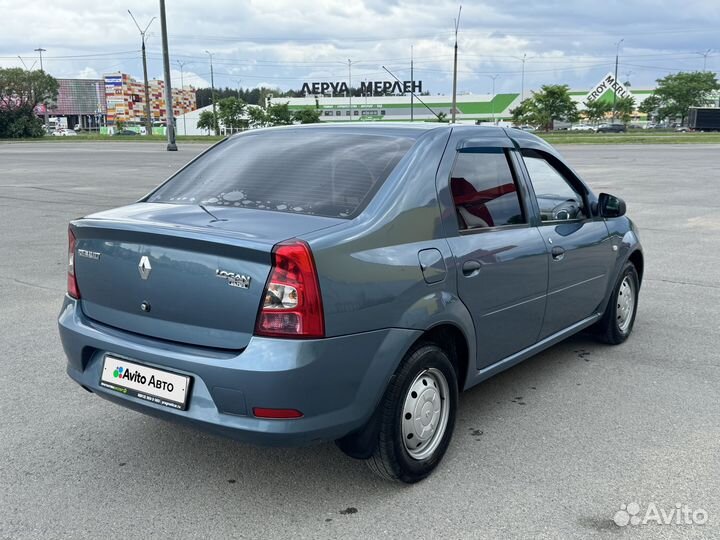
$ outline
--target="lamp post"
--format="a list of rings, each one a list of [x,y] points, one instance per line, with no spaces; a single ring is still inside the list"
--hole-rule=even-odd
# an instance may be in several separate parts
[[[616,44],[615,73],[614,71],[615,84],[617,84],[618,69],[619,51],[620,47],[624,40],[624,38],[619,40]],[[616,112],[617,92],[615,88],[613,88],[613,99],[612,118],[614,123],[616,116]]]
[[[215,135],[219,137],[219,126],[216,111],[216,106],[215,91],[214,82],[213,59],[213,53],[206,50],[205,52],[209,55],[210,61],[211,87],[211,94],[213,113],[213,120]]]
[[[47,51],[45,48],[40,47],[33,50],[39,53],[40,69],[41,72],[44,72],[43,65],[42,53]],[[44,114],[45,126],[47,126],[49,122],[48,113],[48,105],[45,101],[43,104],[44,110]]]
[[[142,58],[144,82],[145,106],[145,113],[146,135],[151,136],[152,134],[152,126],[150,100],[148,77],[146,52],[145,37],[147,31],[152,22],[154,21],[155,17],[152,17],[145,28],[146,29],[141,29],[141,28],[134,17],[131,11],[127,9],[141,36],[142,48]]]
[[[352,114],[352,75],[351,71],[352,61],[348,58],[348,90],[349,102],[350,122],[353,119]]]
[[[462,6],[459,7],[458,16],[454,22],[454,33],[455,37],[454,50],[453,84],[452,93],[452,99],[451,120],[454,124],[456,119],[457,87],[457,66],[458,44],[457,35],[458,37],[458,31]]]
[[[410,70],[411,86],[412,90],[410,94],[410,121],[413,122],[414,120],[414,60],[413,47],[411,44],[411,55]]]
[[[40,69],[42,71],[44,71],[43,66],[43,65],[42,53],[47,51],[45,49],[41,47],[35,49],[34,50],[34,51],[39,53]]]
[[[491,79],[492,79],[492,96],[491,103],[492,119],[494,125],[495,123],[495,105],[494,101],[495,97],[495,82],[498,77],[499,77],[499,73],[494,75],[487,75],[485,76]]]
[[[712,49],[707,49],[706,51],[697,53],[703,56],[703,71],[706,71],[707,64],[707,60],[708,56],[712,53]]]
[[[181,91],[184,91],[184,73],[183,69],[186,62],[181,61],[177,59],[177,62],[180,68],[181,82]],[[183,133],[186,137],[187,134],[186,129],[186,114],[187,113],[183,112]]]
[[[160,0],[160,16],[163,54],[164,90],[166,106],[166,117],[167,151],[177,151],[175,132],[174,109],[174,105],[172,93],[172,88],[167,30],[165,7],[165,0]]]

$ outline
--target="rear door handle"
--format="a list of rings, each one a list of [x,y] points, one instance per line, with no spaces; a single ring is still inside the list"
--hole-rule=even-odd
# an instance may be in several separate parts
[[[463,275],[467,277],[471,277],[477,274],[481,268],[481,263],[475,260],[471,260],[465,262],[462,266]]]
[[[552,257],[555,260],[559,261],[563,259],[565,254],[565,249],[561,247],[558,246],[554,246],[551,251]]]

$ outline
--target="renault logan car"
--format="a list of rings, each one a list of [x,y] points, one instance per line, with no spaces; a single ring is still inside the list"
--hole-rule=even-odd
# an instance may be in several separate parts
[[[444,456],[453,432],[460,392],[589,326],[605,343],[623,343],[633,328],[644,264],[639,239],[622,200],[607,194],[596,196],[551,146],[529,132],[493,127],[418,124],[412,125],[315,125],[255,130],[230,137],[205,152],[137,203],[74,220],[69,227],[67,292],[58,321],[69,376],[88,391],[132,409],[258,444],[294,446],[334,440],[348,455],[365,460],[382,476],[410,483],[426,477]]]

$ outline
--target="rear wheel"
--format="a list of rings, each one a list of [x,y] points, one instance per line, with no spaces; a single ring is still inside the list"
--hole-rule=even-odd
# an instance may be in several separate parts
[[[379,406],[379,427],[371,456],[367,461],[370,469],[384,478],[409,483],[414,483],[428,476],[441,460],[448,447],[453,431],[458,399],[457,378],[453,367],[446,353],[435,344],[422,344],[409,353],[405,358],[391,381]]]
[[[639,278],[634,265],[628,261],[619,277],[603,317],[599,322],[597,328],[599,338],[607,344],[619,344],[625,341],[632,331],[637,310],[639,290]]]

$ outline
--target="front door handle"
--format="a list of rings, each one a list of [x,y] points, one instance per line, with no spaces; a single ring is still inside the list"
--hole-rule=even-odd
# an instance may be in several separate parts
[[[552,248],[551,253],[553,259],[559,261],[563,259],[565,254],[565,249],[561,247],[557,246],[556,246]]]
[[[481,262],[474,260],[469,260],[462,265],[462,269],[463,275],[467,277],[471,277],[477,274],[481,268]]]

